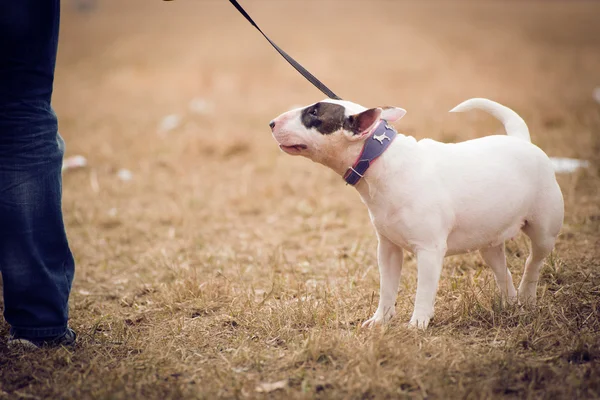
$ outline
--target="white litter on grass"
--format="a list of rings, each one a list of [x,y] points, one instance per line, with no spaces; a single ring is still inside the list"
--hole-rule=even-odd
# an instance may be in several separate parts
[[[196,97],[191,100],[189,104],[189,110],[193,113],[203,115],[208,115],[214,113],[214,104],[210,101],[200,97]]]
[[[593,94],[593,98],[597,101],[596,102],[600,104],[600,87],[596,87],[593,91],[592,96]]]
[[[589,161],[570,158],[554,157],[550,157],[551,162],[556,173],[571,173],[575,171],[580,168],[588,168],[590,164]]]
[[[62,171],[84,167],[87,165],[87,159],[84,157],[80,155],[76,155],[76,156],[69,157],[64,159],[63,162],[62,167]]]
[[[123,181],[130,181],[133,179],[133,175],[131,171],[127,169],[120,169],[117,173],[118,178]]]
[[[267,382],[259,384],[256,388],[256,392],[261,393],[269,393],[277,390],[284,389],[288,386],[288,381],[287,379],[279,381],[270,383]]]
[[[182,122],[182,118],[180,115],[176,114],[169,114],[162,119],[159,125],[159,129],[158,129],[160,133],[166,133],[175,129],[180,126],[181,122]]]

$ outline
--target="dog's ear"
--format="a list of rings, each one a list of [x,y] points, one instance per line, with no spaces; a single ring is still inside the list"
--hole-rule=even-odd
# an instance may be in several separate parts
[[[406,110],[396,107],[381,107],[382,111],[380,118],[385,120],[389,122],[393,122],[397,121],[403,117],[406,113]]]
[[[350,139],[356,140],[361,138],[372,130],[375,124],[379,122],[382,112],[382,108],[372,108],[357,114],[351,115],[347,118],[344,124],[345,130],[351,134]]]

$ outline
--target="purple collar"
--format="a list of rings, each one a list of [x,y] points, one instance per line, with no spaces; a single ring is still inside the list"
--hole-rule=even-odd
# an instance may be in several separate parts
[[[385,120],[381,120],[379,124],[365,141],[362,151],[353,165],[346,172],[343,177],[347,184],[355,186],[365,174],[372,163],[386,150],[397,135],[397,133],[393,128],[389,126]]]

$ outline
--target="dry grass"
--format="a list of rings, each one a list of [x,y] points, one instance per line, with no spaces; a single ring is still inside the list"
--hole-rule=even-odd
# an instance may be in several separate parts
[[[498,302],[491,273],[476,254],[446,259],[434,322],[426,333],[407,329],[416,282],[415,261],[407,254],[395,321],[383,329],[364,331],[358,327],[376,309],[378,288],[374,235],[359,197],[334,174],[310,162],[281,154],[270,136],[267,121],[294,104],[305,104],[320,99],[319,93],[288,67],[225,1],[103,1],[93,14],[77,14],[65,4],[55,100],[69,154],[84,154],[91,166],[64,175],[65,217],[78,268],[71,301],[71,324],[81,335],[77,348],[28,354],[10,353],[0,342],[0,398],[426,398],[599,398],[600,390],[600,107],[590,95],[600,83],[600,3],[588,2],[427,3],[314,1],[302,2],[246,1],[252,14],[278,42],[342,96],[367,105],[395,104],[409,110],[397,129],[411,135],[453,142],[501,131],[499,124],[485,115],[450,116],[446,111],[467,97],[486,96],[515,108],[528,121],[534,142],[551,155],[591,159],[593,168],[559,178],[566,202],[566,221],[555,253],[545,266],[535,309],[503,308]],[[508,243],[509,263],[516,280],[520,278],[528,243],[521,237]],[[199,116],[186,109],[190,99],[199,96],[214,102],[214,113]],[[184,123],[169,134],[156,133],[163,115],[181,113]],[[133,181],[121,183],[115,175],[121,167],[133,171]],[[282,389],[273,390],[261,384],[281,381]],[[8,325],[0,324],[0,335],[7,335]]]

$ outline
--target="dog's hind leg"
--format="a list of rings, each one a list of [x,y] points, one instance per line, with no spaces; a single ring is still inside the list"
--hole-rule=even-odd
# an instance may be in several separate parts
[[[506,264],[505,247],[504,243],[496,246],[483,249],[480,250],[480,254],[485,262],[493,271],[497,285],[501,293],[503,299],[505,299],[510,303],[514,303],[517,298],[517,293],[513,282],[511,273]]]
[[[536,289],[541,269],[545,258],[551,253],[555,243],[556,237],[540,227],[535,225],[526,224],[522,230],[531,239],[531,252],[526,260],[524,272],[518,290],[518,297],[521,304],[535,304],[536,300]]]
[[[540,273],[544,260],[552,251],[557,237],[562,226],[564,215],[564,205],[562,195],[557,183],[554,181],[553,186],[542,191],[544,194],[538,202],[534,214],[528,218],[522,230],[531,239],[531,252],[526,261],[523,275],[518,290],[519,303],[536,304],[536,290]]]

